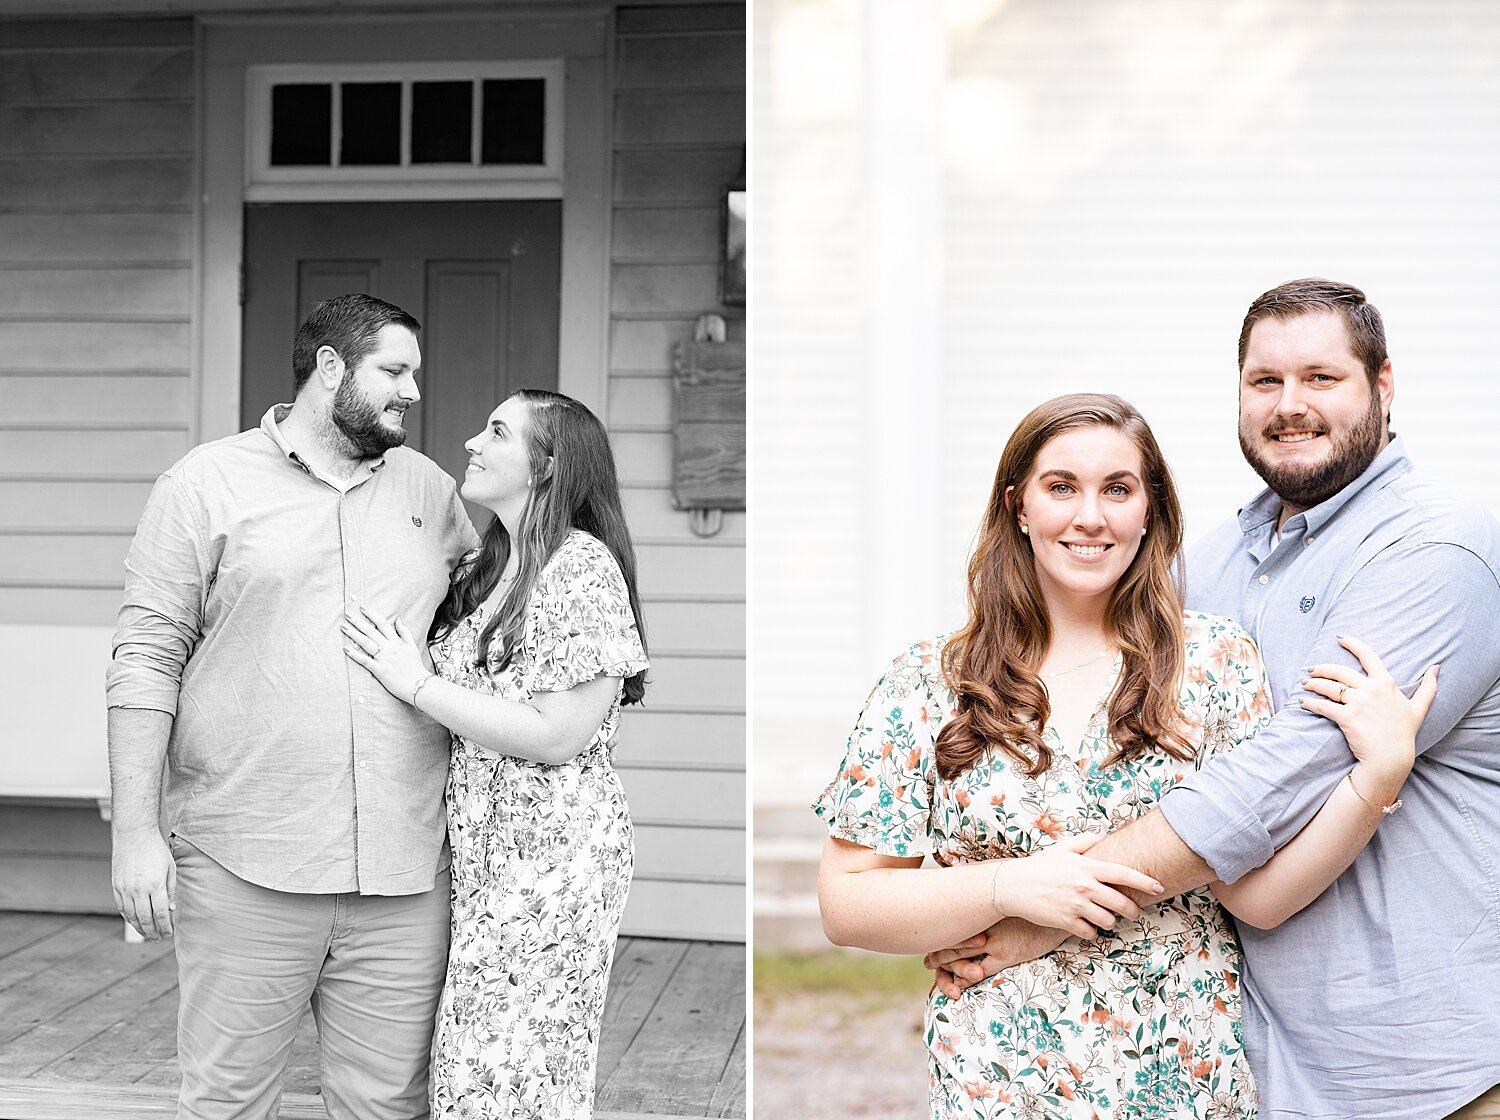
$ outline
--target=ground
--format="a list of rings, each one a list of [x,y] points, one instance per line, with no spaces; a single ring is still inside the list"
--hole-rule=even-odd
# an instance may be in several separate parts
[[[922,1013],[930,976],[915,960],[869,954],[834,951],[813,955],[755,954],[753,1098],[755,1115],[787,1120],[922,1120],[928,1115],[925,1049],[922,1038]]]

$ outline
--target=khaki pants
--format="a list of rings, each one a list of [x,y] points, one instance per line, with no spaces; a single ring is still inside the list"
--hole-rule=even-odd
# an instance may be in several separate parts
[[[1492,1088],[1470,1103],[1449,1116],[1447,1120],[1500,1120],[1500,1085]]]
[[[275,1116],[298,1021],[311,1000],[322,1053],[322,1097],[331,1120],[410,1120],[428,1116],[428,1068],[435,1013],[446,970],[450,876],[441,873],[431,891],[412,896],[308,895],[278,892],[243,881],[178,836],[170,842],[177,868],[177,906],[174,923],[180,987],[178,1046],[183,1077],[178,1120],[266,1120]]]

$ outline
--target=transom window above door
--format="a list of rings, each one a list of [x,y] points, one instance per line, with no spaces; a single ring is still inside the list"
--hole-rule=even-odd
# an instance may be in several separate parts
[[[556,197],[561,193],[562,62],[532,62],[317,66],[258,65],[247,69],[250,149],[247,165],[247,200],[377,197],[399,187],[404,198],[423,184],[447,197]]]

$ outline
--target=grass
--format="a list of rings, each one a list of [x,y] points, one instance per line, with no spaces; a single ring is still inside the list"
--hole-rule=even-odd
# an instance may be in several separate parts
[[[756,1052],[792,1060],[813,1036],[819,1039],[865,1037],[874,1024],[892,1039],[901,1039],[898,1048],[920,1044],[924,1008],[932,974],[922,967],[920,958],[831,949],[816,953],[757,952],[754,956],[754,1001],[757,1029]]]
[[[931,986],[932,974],[923,967],[920,957],[831,950],[812,954],[761,952],[754,953],[754,989],[757,997],[771,998],[813,993],[845,993],[853,995],[908,995],[920,1001]]]

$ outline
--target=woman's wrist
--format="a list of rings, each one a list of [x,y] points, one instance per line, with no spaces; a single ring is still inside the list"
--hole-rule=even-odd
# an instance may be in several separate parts
[[[424,671],[413,683],[406,697],[411,706],[416,707],[418,696],[426,685],[435,678],[436,674],[430,671]]]
[[[1381,767],[1365,762],[1358,762],[1348,776],[1348,781],[1356,796],[1370,805],[1387,813],[1393,811],[1392,806],[1399,803],[1399,795],[1410,768]]]
[[[1010,916],[1003,904],[1003,892],[1000,880],[1002,874],[1008,865],[1007,861],[997,859],[988,861],[992,867],[989,900],[992,911],[997,919]]]

